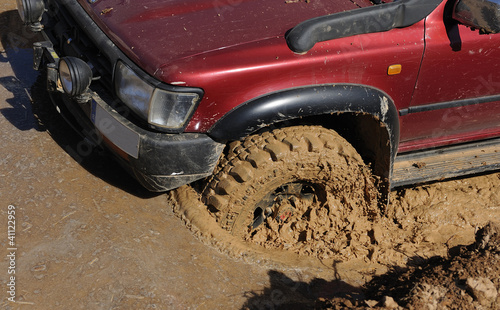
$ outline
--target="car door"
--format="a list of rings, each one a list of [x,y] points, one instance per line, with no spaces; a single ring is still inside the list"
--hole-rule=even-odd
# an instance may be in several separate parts
[[[450,17],[456,0],[452,0],[439,6],[426,20],[425,49],[415,90],[409,108],[400,112],[402,125],[400,151],[407,151],[498,136],[500,131],[500,34],[481,34],[479,30],[462,25]]]

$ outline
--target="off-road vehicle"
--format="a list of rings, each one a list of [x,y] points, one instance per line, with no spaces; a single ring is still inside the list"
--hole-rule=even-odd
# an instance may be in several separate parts
[[[46,75],[48,91],[61,114],[92,143],[106,147],[140,183],[151,191],[167,191],[202,179],[201,195],[221,226],[235,234],[256,227],[269,217],[285,221],[306,203],[319,203],[332,199],[350,210],[378,203],[384,206],[391,188],[500,168],[500,33],[500,5],[498,0],[404,0],[394,1],[356,0],[147,0],[17,0],[22,21],[34,31],[42,32],[46,40],[34,44],[34,67]]]

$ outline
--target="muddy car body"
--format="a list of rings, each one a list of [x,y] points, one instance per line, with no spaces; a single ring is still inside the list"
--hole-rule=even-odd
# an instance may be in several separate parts
[[[44,33],[46,41],[34,44],[35,66],[47,75],[47,88],[62,115],[93,143],[105,146],[148,190],[165,191],[211,176],[203,193],[205,201],[216,211],[227,209],[229,205],[252,205],[254,225],[270,214],[280,216],[283,212],[268,208],[278,199],[327,192],[336,186],[304,173],[303,156],[352,158],[361,165],[368,164],[383,201],[391,187],[499,169],[500,103],[500,55],[497,19],[499,7],[496,1],[438,0],[363,1],[280,1],[248,0],[185,1],[51,0],[17,0],[22,18],[32,29]],[[238,188],[257,188],[266,182],[259,197],[249,202],[250,191],[240,197],[231,197]],[[295,154],[303,154],[284,166],[272,166]],[[225,215],[224,226],[233,226],[234,210]],[[273,171],[287,169],[295,171],[286,177]],[[270,172],[264,176],[256,172],[263,169]],[[269,137],[259,140],[263,133],[272,133]],[[333,146],[329,139],[341,141]]]

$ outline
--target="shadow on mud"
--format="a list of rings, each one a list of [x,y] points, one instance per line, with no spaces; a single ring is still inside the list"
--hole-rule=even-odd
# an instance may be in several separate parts
[[[32,49],[32,43],[43,40],[42,35],[33,33],[23,25],[16,10],[0,13],[0,36],[3,49],[0,52],[0,62],[9,62],[15,76],[0,77],[0,85],[14,96],[6,100],[11,106],[0,111],[5,118],[19,130],[24,131],[32,129],[40,131],[47,131],[58,145],[85,169],[97,177],[116,187],[120,188],[129,193],[142,198],[151,198],[159,194],[149,192],[145,189],[134,179],[123,170],[112,158],[108,157],[107,153],[97,148],[89,148],[83,138],[68,125],[56,110],[45,89],[45,79],[36,71],[32,69],[33,54]]]
[[[12,98],[6,98],[6,101],[11,107],[0,109],[0,113],[12,124],[19,130],[24,131],[34,129],[35,123],[31,110],[29,88],[34,82],[36,78],[36,74],[32,68],[32,55],[31,46],[33,42],[40,39],[40,35],[35,34],[30,32],[23,27],[17,11],[8,11],[0,13],[0,37],[1,41],[0,56],[0,63],[9,63],[14,73],[14,76],[4,76],[0,78],[0,85],[4,87],[6,91],[12,94]]]
[[[475,242],[469,245],[458,246],[450,249],[447,258],[437,256],[422,260],[411,260],[405,268],[397,267],[382,275],[374,277],[361,287],[353,287],[339,280],[329,281],[315,279],[308,283],[292,280],[278,271],[269,271],[271,286],[260,292],[252,292],[242,309],[369,309],[381,307],[387,309],[499,309],[500,301],[500,224],[491,222],[476,232]]]
[[[346,300],[359,300],[364,299],[362,288],[350,285],[341,280],[337,280],[327,281],[323,279],[316,278],[309,282],[295,281],[279,271],[271,270],[268,273],[271,286],[259,292],[249,292],[245,294],[248,300],[241,309],[314,309],[322,306],[322,300],[329,300],[339,298]]]
[[[279,271],[272,270],[268,272],[271,285],[260,292],[250,292],[246,294],[248,298],[247,302],[243,305],[242,310],[287,309],[368,309],[374,307],[384,307],[389,308],[393,305],[404,306],[419,280],[431,275],[437,270],[448,270],[451,260],[440,257],[434,257],[426,260],[418,259],[419,265],[410,265],[406,268],[395,267],[388,273],[373,278],[363,286],[353,286],[339,279],[328,281],[316,278],[309,282],[295,281]]]

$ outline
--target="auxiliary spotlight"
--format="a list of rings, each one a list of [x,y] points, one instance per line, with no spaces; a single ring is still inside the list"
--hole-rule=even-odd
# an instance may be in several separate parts
[[[41,0],[17,0],[17,6],[19,14],[23,23],[29,26],[34,31],[40,31],[44,28],[41,24],[42,16],[45,10],[44,2]]]
[[[59,62],[59,78],[61,82],[64,92],[71,97],[78,97],[86,93],[91,83],[92,79],[92,71],[88,64],[82,60],[78,58],[74,57],[62,57]]]

